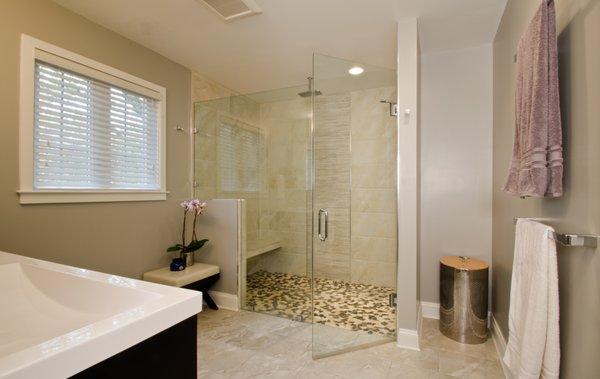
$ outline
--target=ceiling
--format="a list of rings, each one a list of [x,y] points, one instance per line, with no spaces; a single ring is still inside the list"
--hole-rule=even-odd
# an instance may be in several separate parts
[[[256,0],[264,13],[230,22],[224,22],[198,0],[54,0],[55,2],[100,24],[238,92],[248,93],[302,84],[312,72],[312,52],[344,58],[359,63],[365,63],[393,69],[396,59],[396,22],[403,19],[419,17],[421,53],[469,47],[492,42],[507,0]]]
[[[363,70],[362,74],[358,75],[349,75],[349,69],[356,65],[351,62],[337,58],[325,55],[315,54],[313,62],[313,86],[320,94],[327,95],[339,93],[348,93],[353,91],[362,90],[373,88],[392,87],[396,87],[396,70],[365,64],[359,65]],[[299,94],[303,92],[311,94],[308,87],[308,81],[304,80],[300,86],[282,87],[265,91],[246,93],[243,95],[259,103],[277,102],[286,100],[299,99]]]

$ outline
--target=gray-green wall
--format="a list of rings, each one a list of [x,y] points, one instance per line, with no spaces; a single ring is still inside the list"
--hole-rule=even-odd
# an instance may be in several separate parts
[[[190,92],[191,74],[189,70],[129,40],[59,6],[49,0],[0,0],[0,250],[101,271],[139,278],[143,272],[167,264],[169,260],[163,249],[179,239],[181,213],[177,203],[191,194],[191,187],[189,182],[190,158],[189,135],[173,131],[177,124],[188,130],[190,121]],[[81,204],[20,205],[17,193],[18,185],[18,168],[19,50],[21,32],[46,41],[160,85],[167,88],[167,188],[170,192],[167,201]]]
[[[559,199],[522,199],[506,195],[500,191],[505,179],[510,160],[514,128],[515,63],[513,59],[519,39],[541,0],[509,0],[494,43],[494,115],[493,138],[493,313],[506,337],[508,333],[509,294],[514,242],[514,217],[535,217],[556,219],[551,224],[560,232],[600,234],[600,0],[557,0],[561,104],[564,135],[565,161],[564,196]],[[600,378],[600,254],[598,250],[578,248],[559,248],[560,316],[561,338],[561,378]]]

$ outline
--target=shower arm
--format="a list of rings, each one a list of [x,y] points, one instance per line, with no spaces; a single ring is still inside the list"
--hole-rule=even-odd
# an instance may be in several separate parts
[[[380,100],[380,103],[384,103],[389,104],[389,110],[390,116],[396,117],[397,115],[398,117],[398,107],[396,102],[394,102],[387,100]]]

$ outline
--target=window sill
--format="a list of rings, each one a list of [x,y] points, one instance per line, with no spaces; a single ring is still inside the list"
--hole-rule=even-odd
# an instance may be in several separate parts
[[[38,204],[61,203],[81,203],[104,202],[126,202],[149,201],[165,201],[168,191],[149,191],[127,190],[118,191],[78,190],[67,191],[61,190],[26,190],[24,191],[18,191],[20,204]]]

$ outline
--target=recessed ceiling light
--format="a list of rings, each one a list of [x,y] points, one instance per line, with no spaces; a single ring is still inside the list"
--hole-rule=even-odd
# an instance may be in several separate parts
[[[352,75],[359,75],[363,73],[365,69],[359,66],[354,66],[348,70],[348,73]]]

